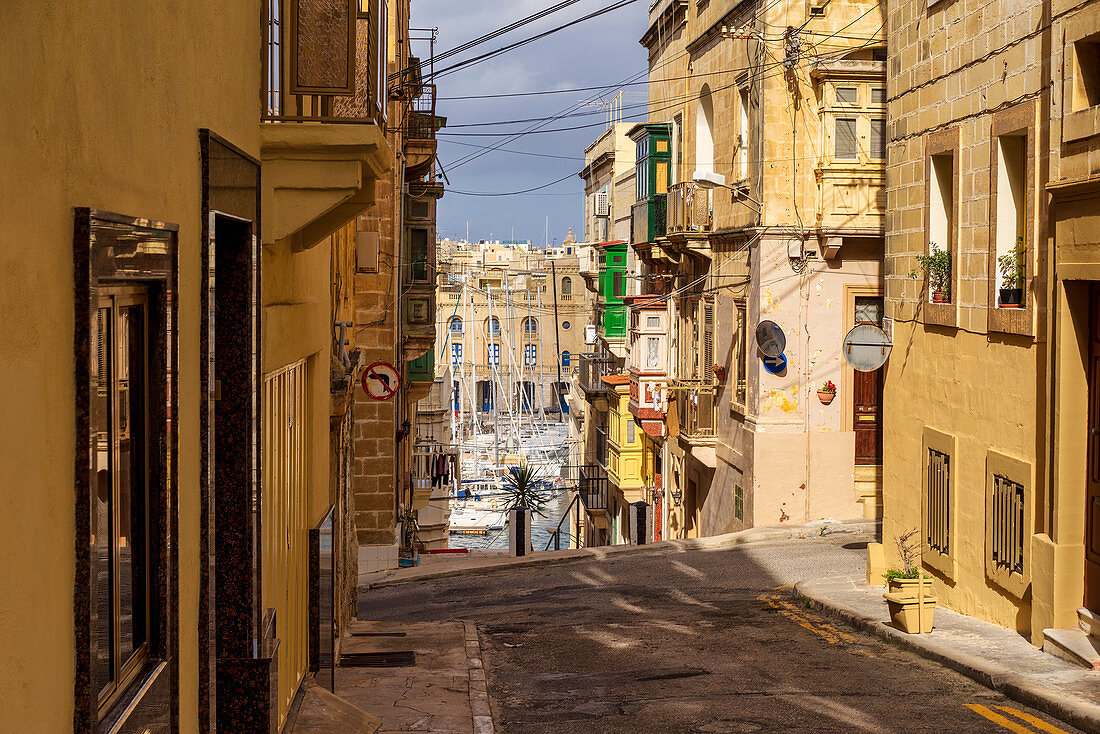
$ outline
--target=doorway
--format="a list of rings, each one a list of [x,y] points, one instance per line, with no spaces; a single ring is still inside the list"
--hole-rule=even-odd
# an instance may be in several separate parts
[[[853,371],[854,380],[852,393],[853,407],[853,428],[855,435],[855,465],[860,466],[880,466],[882,462],[882,368],[871,372]],[[864,323],[873,324],[881,329],[883,314],[883,299],[879,297],[856,296],[855,300],[854,321],[856,325]]]
[[[1085,552],[1084,606],[1095,612],[1100,612],[1100,285],[1094,284],[1090,287],[1088,356],[1087,369],[1089,407],[1088,412],[1086,493],[1085,530]]]

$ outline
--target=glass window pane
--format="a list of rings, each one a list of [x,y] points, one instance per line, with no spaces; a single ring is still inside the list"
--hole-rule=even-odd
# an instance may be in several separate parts
[[[426,229],[410,229],[410,249],[411,279],[415,281],[425,281],[429,279],[428,266],[428,238]]]
[[[92,414],[91,436],[95,453],[95,476],[92,490],[90,527],[91,549],[90,557],[91,605],[91,668],[92,688],[98,697],[111,685],[113,666],[111,632],[112,586],[110,549],[113,484],[111,432],[112,406],[111,374],[113,367],[111,340],[112,308],[99,308],[93,335],[92,353],[94,357],[91,391],[95,398],[95,408]]]
[[[852,160],[856,159],[856,118],[837,118],[835,129],[835,149],[834,158],[840,160]]]
[[[147,641],[146,608],[146,498],[144,394],[145,390],[145,370],[144,325],[140,306],[131,306],[120,310],[117,357],[119,418],[118,529],[116,544],[118,560],[119,624],[119,646],[120,660],[123,665]]]
[[[883,315],[883,299],[876,297],[857,297],[855,304],[855,322],[858,323],[868,322],[881,327]]]
[[[855,87],[838,87],[836,90],[838,103],[853,105],[857,104],[858,99],[857,88]]]
[[[883,88],[871,88],[871,104],[886,104],[886,90]]]
[[[647,354],[646,367],[657,367],[659,363],[659,338],[655,337],[649,337],[647,340]]]

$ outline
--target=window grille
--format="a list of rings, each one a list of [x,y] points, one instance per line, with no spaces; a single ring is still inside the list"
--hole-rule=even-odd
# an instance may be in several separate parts
[[[929,448],[926,469],[927,475],[927,489],[925,501],[926,505],[925,510],[928,519],[926,541],[929,548],[945,555],[949,554],[951,530],[950,510],[951,506],[950,487],[950,456],[934,449]]]
[[[739,485],[735,485],[734,490],[734,513],[737,520],[744,520],[744,495],[743,488]]]
[[[992,551],[993,561],[996,567],[1015,573],[1023,573],[1024,557],[1023,548],[1025,527],[1024,508],[1024,486],[1001,475],[994,475],[992,491]]]

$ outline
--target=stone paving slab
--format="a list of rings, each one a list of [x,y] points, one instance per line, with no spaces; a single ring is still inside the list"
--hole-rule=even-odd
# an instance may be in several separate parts
[[[524,567],[548,565],[613,557],[623,553],[670,554],[694,550],[714,550],[754,543],[800,539],[825,534],[874,532],[878,526],[878,521],[861,519],[845,521],[829,520],[805,524],[754,528],[739,532],[702,538],[667,540],[641,546],[631,545],[607,546],[556,551],[536,551],[527,556],[513,557],[502,551],[483,551],[434,557],[429,560],[422,560],[422,566],[359,574],[358,583],[361,590],[417,581],[498,571]]]
[[[1100,732],[1100,672],[1086,670],[1043,652],[1014,631],[938,607],[935,612],[935,625],[931,634],[907,634],[891,625],[882,586],[867,586],[863,577],[842,577],[805,581],[795,585],[796,592],[820,609],[833,613],[853,625],[938,662],[1014,699],[1061,719],[1085,731]]]
[[[361,621],[352,623],[341,643],[341,654],[413,650],[416,657],[415,665],[391,668],[364,667],[360,668],[338,667],[336,671],[336,695],[380,720],[379,734],[394,734],[412,732],[427,734],[493,734],[492,722],[482,669],[481,652],[474,626],[460,622],[410,623]],[[370,633],[404,633],[404,636],[374,636]]]

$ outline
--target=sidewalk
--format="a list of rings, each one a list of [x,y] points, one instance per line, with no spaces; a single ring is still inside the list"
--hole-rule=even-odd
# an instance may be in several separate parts
[[[603,558],[625,553],[664,554],[679,553],[690,550],[714,550],[752,543],[792,540],[822,535],[871,533],[877,530],[877,520],[853,520],[849,521],[821,521],[803,525],[752,528],[744,531],[711,537],[661,541],[641,546],[629,545],[607,546],[556,551],[534,551],[530,556],[512,557],[505,551],[482,550],[464,554],[421,555],[421,566],[360,574],[357,582],[361,590],[397,584],[463,575],[485,573],[515,568],[546,565]]]
[[[1074,666],[1036,648],[1016,632],[938,607],[935,612],[935,627],[929,635],[907,634],[891,626],[882,587],[869,587],[862,576],[803,581],[795,586],[798,594],[808,599],[818,608],[837,615],[852,625],[953,669],[1020,702],[1040,710],[1086,731],[1100,732],[1100,673]]]

